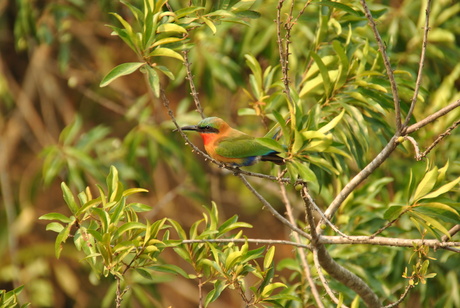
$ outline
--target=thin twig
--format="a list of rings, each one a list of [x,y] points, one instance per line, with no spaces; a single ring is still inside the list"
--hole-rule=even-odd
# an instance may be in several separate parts
[[[319,214],[324,222],[328,225],[337,233],[342,236],[347,238],[349,236],[344,233],[340,231],[338,227],[333,224],[325,215],[323,212],[314,201],[310,194],[309,193],[307,189],[305,192],[305,198],[307,198],[309,202],[313,207],[315,211]]]
[[[245,185],[259,200],[276,218],[290,229],[296,232],[300,235],[308,239],[312,239],[311,238],[310,234],[307,233],[299,228],[295,225],[291,224],[287,219],[277,212],[273,206],[256,190],[251,185],[244,176],[243,174],[239,173],[237,173],[237,174]]]
[[[323,244],[319,242],[321,235],[316,232],[312,211],[312,205],[307,197],[308,191],[306,185],[302,186],[301,195],[304,201],[307,212],[307,219],[311,229],[312,244],[313,248],[318,254],[318,261],[321,266],[330,276],[355,292],[360,296],[368,307],[380,307],[381,305],[377,296],[371,288],[358,276],[336,262],[330,255]]]
[[[394,104],[395,112],[395,117],[397,132],[398,136],[402,131],[401,120],[401,116],[400,103],[399,96],[396,83],[390,61],[386,51],[386,47],[382,39],[378,30],[375,22],[365,0],[361,0],[362,7],[363,7],[366,18],[367,18],[372,29],[378,45],[379,46],[379,50],[382,56],[383,60],[391,86]]]
[[[456,234],[456,233],[460,231],[460,224],[453,226],[448,232],[450,236],[451,237]],[[441,238],[442,243],[443,242],[445,242],[450,238],[447,235],[443,235]]]
[[[403,138],[411,142],[414,148],[416,155],[415,153],[415,157],[417,161],[421,160],[421,156],[420,151],[418,144],[414,138],[410,136],[404,136]]]
[[[309,285],[310,285],[311,291],[318,307],[323,308],[325,307],[322,303],[321,297],[311,274],[310,268],[307,262],[306,254],[304,250],[299,248],[297,250],[304,273]],[[279,183],[282,199],[285,205],[288,218],[292,225],[296,224],[291,203],[287,195],[287,191],[285,186],[283,183]],[[296,232],[292,235],[297,243],[301,243],[300,237]]]
[[[407,115],[405,120],[402,126],[402,129],[405,130],[410,120],[417,101],[422,79],[422,74],[425,60],[425,56],[427,47],[429,27],[429,22],[431,3],[432,0],[428,0],[426,10],[426,14],[423,39],[418,71],[417,76],[414,92],[411,102],[410,108]]]
[[[449,135],[450,135],[451,131],[455,129],[456,127],[460,125],[460,120],[457,120],[454,124],[449,127],[445,132],[439,135],[436,139],[423,153],[419,155],[419,159],[417,160],[420,160],[427,156],[430,151],[444,138]]]
[[[313,249],[313,258],[316,269],[319,277],[326,292],[333,301],[337,304],[339,303],[339,299],[335,296],[334,292],[330,287],[328,282],[323,272],[323,270],[319,262],[318,258],[318,254],[316,249]],[[349,307],[343,304],[342,303],[342,308],[347,308]]]
[[[407,285],[405,291],[397,301],[393,303],[383,307],[381,308],[390,308],[395,307],[403,301],[408,294],[410,290],[415,286],[413,285]]]
[[[252,239],[246,238],[244,239],[240,238],[238,239],[215,239],[189,240],[185,240],[181,241],[181,244],[185,244],[208,243],[251,243],[259,245],[261,244],[272,245],[285,245],[302,248],[307,249],[311,249],[310,245],[298,243],[296,242],[284,240],[278,240],[256,239]]]
[[[368,236],[349,236],[349,238],[345,238],[340,236],[329,236],[321,235],[318,239],[318,243],[330,245],[373,245],[393,247],[413,247],[413,244],[436,248],[447,249],[460,246],[460,242],[452,242],[440,241],[433,239],[405,239],[397,238],[379,237],[371,238]],[[304,248],[312,250],[312,246],[307,244],[302,244],[291,241],[283,240],[250,239],[205,239],[203,240],[183,240],[181,244],[204,243],[208,242],[211,243],[245,243],[245,242],[258,244],[281,245],[287,245]]]
[[[411,210],[410,206],[409,208],[408,208],[400,213],[396,218],[389,222],[384,226],[382,227],[369,237],[371,239],[375,238],[376,236],[380,234],[385,230],[392,225],[397,221],[398,221],[401,216],[407,212]]]
[[[359,244],[374,245],[396,247],[413,247],[414,244],[419,245],[423,245],[429,247],[441,248],[445,249],[460,246],[460,242],[443,242],[436,239],[406,239],[400,238],[378,237],[371,238],[368,236],[350,236],[346,238],[339,236],[326,236],[322,235],[318,241],[323,244],[332,244],[336,245],[341,244],[341,245],[348,244]]]
[[[183,50],[182,53],[184,60],[184,65],[186,69],[186,75],[187,73],[186,79],[188,80],[191,91],[190,94],[192,95],[196,108],[196,109],[200,114],[202,119],[206,118],[205,117],[198,95],[198,93],[194,84],[193,77],[191,70],[191,64],[188,57],[189,50]]]
[[[332,218],[343,202],[354,189],[361,183],[383,163],[396,148],[398,143],[396,142],[397,138],[397,134],[390,139],[388,143],[382,150],[371,162],[346,184],[336,197],[331,203],[324,213],[327,218],[330,219]],[[317,232],[320,233],[322,232],[318,225]]]
[[[458,99],[458,100],[453,103],[452,103],[436,112],[422,120],[408,127],[405,131],[405,135],[410,134],[416,131],[430,123],[445,115],[454,109],[460,106],[460,99]]]

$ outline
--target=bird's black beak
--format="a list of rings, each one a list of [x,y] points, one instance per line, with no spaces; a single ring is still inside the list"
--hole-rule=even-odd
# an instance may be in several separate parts
[[[181,130],[196,131],[198,130],[198,126],[194,125],[189,125],[191,126],[185,126],[180,128]],[[173,130],[173,132],[177,132],[178,130],[177,128]]]

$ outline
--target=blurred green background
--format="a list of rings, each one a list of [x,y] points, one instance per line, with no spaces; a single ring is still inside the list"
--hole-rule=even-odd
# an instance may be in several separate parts
[[[236,214],[255,227],[244,232],[247,237],[285,239],[288,231],[267,212],[261,212],[261,205],[238,180],[193,154],[177,134],[163,105],[153,94],[144,75],[138,72],[116,80],[107,87],[100,88],[99,84],[104,75],[119,63],[141,61],[106,25],[118,23],[109,11],[130,18],[129,12],[120,2],[104,0],[42,1],[17,0],[0,2],[0,172],[1,191],[0,224],[0,289],[10,290],[21,285],[25,286],[20,298],[34,307],[100,307],[113,282],[109,278],[97,280],[71,244],[66,246],[59,260],[54,255],[55,233],[45,231],[46,222],[37,220],[39,216],[51,212],[67,213],[59,183],[64,180],[76,192],[103,182],[111,166],[115,164],[126,187],[144,187],[150,192],[136,197],[153,208],[143,216],[152,220],[170,216],[186,227],[202,217],[202,204],[210,206],[211,200],[216,202],[224,219]],[[265,102],[250,94],[249,69],[244,55],[252,54],[264,68],[278,65],[275,19],[277,1],[256,1],[252,9],[260,13],[260,17],[243,19],[250,25],[219,22],[216,35],[207,26],[196,29],[190,38],[191,50],[189,55],[195,82],[206,115],[218,115],[248,133],[262,137],[273,124],[264,114],[280,107],[279,95],[273,95]],[[434,0],[421,101],[415,113],[415,119],[421,119],[460,97],[460,2],[452,0]],[[382,217],[387,203],[403,202],[404,197],[393,193],[407,184],[411,167],[418,178],[426,167],[426,162],[414,162],[411,146],[404,151],[397,151],[389,164],[384,165],[371,180],[383,179],[373,186],[366,184],[342,210],[337,219],[344,232],[353,233],[355,226],[366,223],[373,227],[384,220],[368,216],[372,210]],[[394,65],[415,77],[418,65],[426,1],[394,0],[388,1],[370,1],[379,15],[379,25]],[[325,22],[322,41],[318,39],[319,11],[326,8],[317,6],[306,11],[294,29],[292,51],[293,83],[302,91],[303,68],[309,65],[309,50],[322,48],[314,44],[345,36],[348,25],[362,37],[374,40],[365,20],[339,15]],[[370,283],[386,295],[405,286],[401,276],[411,252],[397,249],[356,246],[334,248],[332,255],[344,259],[352,259],[357,272],[372,259],[371,267],[381,274]],[[402,307],[460,307],[458,255],[443,251],[435,251],[432,271],[439,274],[426,285],[420,285]],[[149,305],[158,307],[196,307],[196,287],[193,281],[159,275],[157,282],[142,285]],[[168,98],[180,124],[195,124],[200,118],[194,107],[182,62],[167,58],[164,63],[176,76],[174,81],[161,77]],[[350,170],[356,170],[376,154],[384,143],[390,128],[379,123],[392,117],[386,112],[387,118],[366,118],[368,128],[355,128],[365,140],[354,140],[362,160],[350,165]],[[448,178],[459,174],[460,133],[458,129],[431,153],[429,160],[440,168],[450,161]],[[424,148],[460,116],[457,110],[414,135]],[[324,92],[313,89],[304,99],[304,110],[316,108],[319,101],[325,119],[335,114],[333,101],[323,101]],[[275,204],[281,204],[277,184],[254,179],[253,183]],[[240,304],[239,295],[228,292],[213,307],[236,307]],[[410,97],[414,79],[400,77],[401,98],[407,103]],[[323,206],[330,202],[331,191],[325,185],[318,197],[318,203]],[[277,260],[293,257],[292,247],[277,247]],[[396,233],[405,232],[419,238],[416,228],[399,225]],[[174,253],[165,255],[165,262],[186,266]],[[170,0],[171,8],[186,6],[188,1]],[[270,173],[270,166],[263,164],[250,170]],[[341,1],[358,10],[357,1]],[[458,187],[457,193],[449,196],[458,208]],[[132,301],[132,307],[145,307],[142,301]],[[278,66],[273,84],[281,80]],[[289,193],[293,200],[300,201],[295,191]],[[194,135],[191,139],[198,145],[202,142]],[[301,1],[296,7],[297,12],[304,5]]]

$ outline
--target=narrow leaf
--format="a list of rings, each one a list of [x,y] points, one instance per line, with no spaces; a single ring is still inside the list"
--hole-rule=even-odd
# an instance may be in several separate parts
[[[100,84],[100,87],[104,87],[106,86],[116,79],[122,76],[128,75],[134,72],[138,69],[143,65],[146,63],[140,62],[127,62],[129,63],[124,63],[117,66],[110,71],[102,80]]]
[[[419,184],[416,189],[412,199],[412,202],[416,202],[428,193],[434,186],[435,185],[438,173],[438,169],[436,167],[426,173],[424,177]]]

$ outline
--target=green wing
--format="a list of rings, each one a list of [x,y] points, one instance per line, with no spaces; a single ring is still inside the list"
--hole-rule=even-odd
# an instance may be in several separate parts
[[[243,136],[235,138],[230,141],[225,140],[220,142],[216,148],[216,153],[224,157],[233,158],[242,158],[254,156],[260,156],[275,152],[275,151],[258,143],[255,138],[245,135],[247,136]]]

